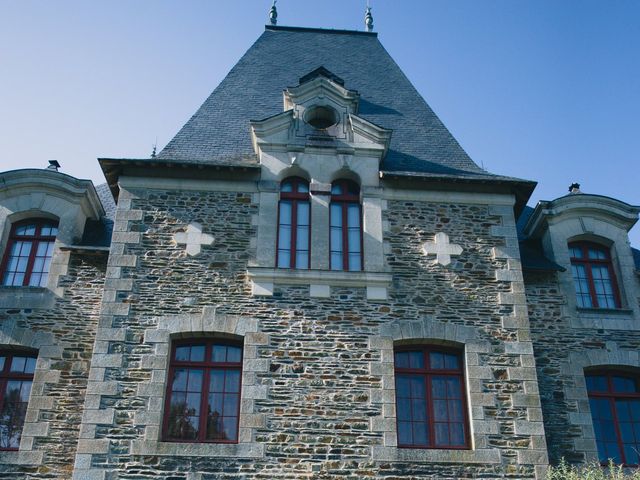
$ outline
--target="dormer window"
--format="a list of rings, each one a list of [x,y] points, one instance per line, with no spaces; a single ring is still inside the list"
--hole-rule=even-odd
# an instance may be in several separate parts
[[[338,123],[339,119],[337,112],[332,108],[325,106],[316,106],[306,110],[304,117],[304,121],[316,129],[323,130],[328,128]]]
[[[11,231],[2,267],[2,286],[46,286],[55,240],[58,233],[57,222],[43,219],[31,219],[13,225]]]
[[[609,249],[597,244],[586,242],[575,242],[569,244],[572,271],[576,293],[578,307],[589,308],[620,308],[620,299]]]
[[[278,239],[276,264],[278,268],[309,269],[310,238],[310,207],[309,184],[305,179],[298,177],[291,177],[286,179],[281,183],[278,216]]]

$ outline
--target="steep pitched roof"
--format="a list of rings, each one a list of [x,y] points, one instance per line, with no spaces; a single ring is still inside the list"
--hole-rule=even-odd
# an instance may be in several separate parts
[[[251,143],[249,120],[263,119],[281,112],[283,108],[282,92],[286,87],[298,85],[300,78],[322,66],[344,81],[344,87],[360,92],[359,115],[370,122],[393,131],[390,148],[382,166],[382,170],[396,173],[436,175],[466,178],[512,180],[487,173],[473,162],[416,90],[381,44],[375,33],[290,27],[267,26],[265,31],[239,61],[194,115],[158,155],[157,160],[218,165],[255,165],[257,161]]]

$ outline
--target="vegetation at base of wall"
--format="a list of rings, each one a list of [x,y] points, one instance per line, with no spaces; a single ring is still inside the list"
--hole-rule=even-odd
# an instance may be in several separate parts
[[[597,463],[586,465],[568,465],[563,458],[558,465],[550,467],[547,473],[546,480],[640,480],[640,469],[626,469],[621,466],[616,466],[611,462],[606,468]]]

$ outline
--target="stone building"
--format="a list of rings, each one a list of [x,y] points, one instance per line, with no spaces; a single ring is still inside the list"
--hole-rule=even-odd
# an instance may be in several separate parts
[[[0,478],[102,480],[155,478],[178,480],[309,478],[543,478],[546,465],[563,457],[575,462],[612,457],[619,463],[635,464],[640,442],[640,253],[630,247],[627,233],[637,220],[640,207],[575,189],[567,196],[526,208],[534,182],[492,174],[478,167],[466,154],[379,43],[376,33],[269,26],[177,135],[158,155],[147,159],[99,159],[108,184],[98,187],[51,169],[0,173],[0,223],[2,256],[0,300]]]

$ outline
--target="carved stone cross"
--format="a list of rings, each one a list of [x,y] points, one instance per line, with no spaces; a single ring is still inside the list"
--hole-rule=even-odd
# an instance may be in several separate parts
[[[199,223],[195,222],[187,226],[186,232],[179,232],[173,235],[173,240],[179,244],[186,244],[186,253],[191,256],[199,254],[201,250],[201,245],[211,245],[214,240],[213,236],[202,232],[202,227]]]
[[[436,256],[435,262],[445,266],[451,263],[451,255],[457,255],[461,254],[463,250],[461,246],[449,243],[449,238],[446,233],[440,232],[435,235],[435,241],[424,243],[423,250],[426,255],[431,255],[435,254]]]

